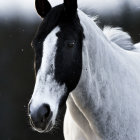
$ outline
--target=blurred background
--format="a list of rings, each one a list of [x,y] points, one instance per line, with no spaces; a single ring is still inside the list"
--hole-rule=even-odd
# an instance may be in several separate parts
[[[60,124],[59,129],[48,134],[40,134],[32,130],[29,124],[27,113],[27,105],[32,94],[35,80],[33,66],[33,59],[34,55],[30,43],[36,31],[37,27],[41,21],[40,17],[36,13],[34,6],[34,0],[0,0],[0,140],[48,140],[63,140],[62,123]],[[122,27],[126,31],[132,36],[133,42],[138,43],[140,40],[140,0],[89,0],[89,6],[87,1],[79,0],[79,5],[82,10],[92,16],[98,15],[99,23],[102,28],[105,25],[118,26]],[[53,6],[57,3],[61,3],[61,0],[49,0],[53,2]]]

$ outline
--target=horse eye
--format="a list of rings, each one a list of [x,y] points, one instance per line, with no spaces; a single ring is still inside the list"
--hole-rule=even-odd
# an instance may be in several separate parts
[[[73,42],[69,43],[66,45],[71,48],[74,47],[75,43]]]
[[[75,41],[67,41],[69,40],[65,41],[65,46],[71,48],[73,48],[75,45]]]

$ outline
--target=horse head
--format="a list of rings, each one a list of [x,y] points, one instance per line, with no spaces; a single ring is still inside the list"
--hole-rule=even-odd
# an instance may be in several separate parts
[[[32,46],[34,50],[35,54],[35,66],[36,80],[33,94],[29,103],[28,110],[31,124],[34,129],[40,132],[46,132],[52,129],[56,122],[57,116],[60,110],[65,104],[69,93],[75,89],[79,81],[81,75],[82,67],[82,44],[84,36],[83,33],[83,29],[80,22],[77,11],[77,0],[64,0],[64,4],[59,5],[53,8],[47,0],[36,0],[35,4],[37,12],[42,18],[42,23],[41,23],[37,32],[32,42]]]

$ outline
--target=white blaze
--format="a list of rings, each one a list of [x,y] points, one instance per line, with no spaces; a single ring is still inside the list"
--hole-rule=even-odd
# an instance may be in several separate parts
[[[60,30],[57,26],[46,38],[43,44],[43,49],[42,62],[37,74],[35,86],[33,96],[32,94],[31,104],[30,108],[31,112],[34,111],[39,108],[42,104],[46,104],[50,105],[51,110],[53,113],[53,121],[54,121],[56,116],[60,99],[64,93],[65,88],[63,87],[65,86],[61,86],[55,81],[54,77],[55,63],[55,56],[57,48],[56,46],[58,37],[57,39],[56,33]],[[53,72],[49,73],[48,72],[51,68],[52,69],[51,71]]]

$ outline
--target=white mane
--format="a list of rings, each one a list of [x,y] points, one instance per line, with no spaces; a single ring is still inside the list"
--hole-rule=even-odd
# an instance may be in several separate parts
[[[122,29],[118,27],[114,28],[109,27],[105,27],[103,30],[103,31],[105,35],[108,39],[109,40],[115,43],[122,48],[126,50],[134,50],[135,48],[132,42],[131,38],[129,34],[123,31],[122,30]]]

